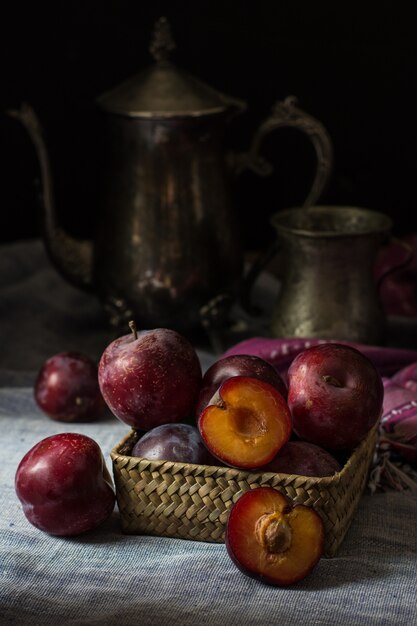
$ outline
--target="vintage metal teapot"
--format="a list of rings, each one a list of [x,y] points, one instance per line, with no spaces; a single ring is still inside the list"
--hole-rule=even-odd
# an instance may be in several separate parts
[[[230,160],[224,145],[224,132],[232,117],[245,108],[245,103],[220,93],[177,67],[168,58],[174,44],[165,18],[157,23],[150,49],[155,61],[150,67],[98,98],[98,106],[106,118],[106,170],[102,173],[97,227],[94,241],[75,240],[63,231],[56,220],[50,165],[41,127],[33,110],[27,104],[13,113],[26,127],[35,145],[41,169],[45,243],[51,259],[63,276],[77,286],[94,291],[102,302],[113,324],[118,326],[134,315],[141,327],[167,326],[181,330],[193,329],[210,320],[236,295],[241,279],[244,252],[239,235],[239,219],[232,201],[230,184],[233,172],[249,167],[263,175],[271,169],[259,153],[264,135],[281,126],[291,126],[306,132],[314,144],[317,157],[317,172],[305,205],[313,204],[321,193],[330,173],[332,158],[331,141],[322,124],[298,108],[292,98],[276,104],[271,116],[261,124],[248,153]]]

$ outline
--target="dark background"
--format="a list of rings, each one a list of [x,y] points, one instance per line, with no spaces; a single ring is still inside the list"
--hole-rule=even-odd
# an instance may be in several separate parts
[[[34,181],[38,175],[36,162],[24,130],[4,113],[24,101],[31,102],[43,124],[54,170],[57,201],[62,222],[74,236],[89,236],[94,229],[98,155],[100,143],[95,97],[151,63],[148,46],[155,20],[163,14],[170,20],[177,45],[173,61],[217,89],[246,101],[249,109],[230,129],[229,146],[238,150],[248,149],[255,129],[270,111],[274,101],[295,93],[302,108],[322,121],[333,139],[335,158],[332,180],[322,198],[322,203],[364,206],[391,214],[397,235],[417,230],[416,186],[417,162],[417,45],[413,3],[381,2],[348,2],[200,0],[171,2],[130,0],[67,0],[54,2],[8,3],[1,8],[1,122],[0,129],[1,181],[0,242],[39,236],[40,230]],[[274,161],[275,174],[267,181],[248,173],[241,176],[235,192],[247,249],[258,249],[273,236],[268,217],[278,209],[301,203],[311,181],[315,156],[307,141],[296,131],[279,131],[265,143],[265,153]]]

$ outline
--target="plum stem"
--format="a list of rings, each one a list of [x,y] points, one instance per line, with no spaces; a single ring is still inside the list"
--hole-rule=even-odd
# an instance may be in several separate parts
[[[129,327],[132,332],[134,339],[135,340],[139,339],[138,338],[137,328],[135,323],[132,319],[130,322],[129,320]]]
[[[330,375],[323,375],[322,378],[324,382],[335,387],[342,387],[342,385],[339,380],[334,377]]]

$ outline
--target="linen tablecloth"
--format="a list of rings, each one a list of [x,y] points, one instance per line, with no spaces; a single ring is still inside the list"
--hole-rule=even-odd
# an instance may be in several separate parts
[[[408,491],[365,494],[342,546],[334,558],[321,560],[312,574],[295,586],[285,589],[270,587],[243,575],[230,560],[223,545],[155,537],[122,535],[117,509],[102,527],[76,538],[58,538],[42,533],[27,522],[14,491],[14,476],[18,463],[27,450],[41,439],[54,433],[71,430],[87,434],[99,443],[111,469],[109,451],[127,433],[127,427],[110,415],[93,424],[62,424],[48,420],[34,404],[32,386],[36,372],[46,358],[61,350],[76,349],[98,358],[111,337],[94,297],[81,293],[64,282],[50,265],[39,242],[21,242],[0,247],[0,437],[2,453],[0,463],[0,624],[85,624],[168,625],[172,626],[245,624],[290,626],[302,624],[335,626],[365,624],[370,625],[417,624],[417,497]],[[210,355],[200,352],[204,368],[212,361]]]

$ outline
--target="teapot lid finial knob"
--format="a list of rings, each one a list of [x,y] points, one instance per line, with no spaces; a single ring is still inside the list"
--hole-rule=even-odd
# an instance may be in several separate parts
[[[168,60],[170,54],[176,47],[176,45],[172,35],[171,27],[166,17],[160,17],[155,23],[153,35],[149,50],[156,62]]]

